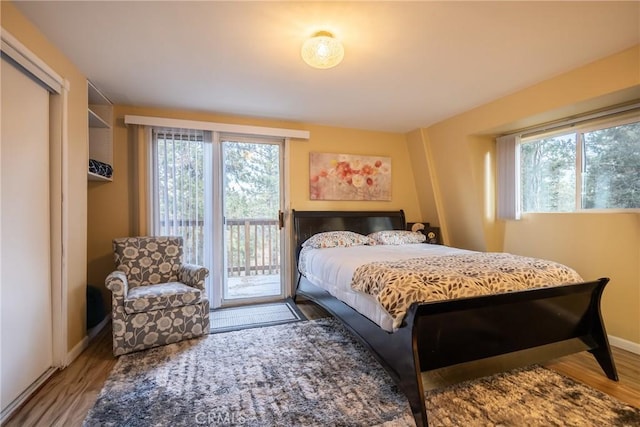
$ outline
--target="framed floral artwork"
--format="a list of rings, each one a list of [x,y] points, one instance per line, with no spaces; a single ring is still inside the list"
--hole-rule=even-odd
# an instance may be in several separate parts
[[[387,157],[311,152],[309,169],[310,173],[310,200],[358,200],[391,201],[391,158]]]

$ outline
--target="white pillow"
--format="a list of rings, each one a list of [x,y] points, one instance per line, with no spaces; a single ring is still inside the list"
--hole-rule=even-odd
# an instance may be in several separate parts
[[[405,230],[383,230],[385,231],[380,231],[369,234],[368,237],[375,241],[376,244],[385,245],[402,245],[407,244],[422,243],[426,241],[426,236],[420,232],[416,232]]]
[[[369,237],[350,231],[332,231],[328,232],[324,232],[313,235],[302,244],[303,247],[320,248],[345,247],[358,246],[372,244],[374,244]]]

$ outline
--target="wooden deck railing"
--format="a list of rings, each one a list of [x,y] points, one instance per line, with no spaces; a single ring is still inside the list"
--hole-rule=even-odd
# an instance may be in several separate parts
[[[264,219],[247,218],[243,219],[226,219],[225,226],[228,241],[227,256],[227,268],[229,276],[242,276],[270,274],[278,274],[280,270],[280,237],[278,227],[278,221],[274,219]]]
[[[239,219],[225,219],[225,239],[227,239],[227,265],[228,277],[241,276],[275,274],[280,274],[280,239],[277,219],[243,218]],[[202,264],[204,231],[203,221],[168,220],[166,224],[167,228],[166,234],[179,235],[184,236],[184,244],[185,258],[196,264]],[[161,221],[161,225],[165,225],[165,221]]]

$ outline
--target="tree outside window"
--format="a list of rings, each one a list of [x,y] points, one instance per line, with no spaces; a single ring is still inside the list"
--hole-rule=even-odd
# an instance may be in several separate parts
[[[608,124],[596,129],[583,130],[579,129],[541,138],[527,138],[520,143],[520,188],[522,212],[569,212],[581,209],[615,209],[640,208],[640,121],[634,121],[612,126]]]

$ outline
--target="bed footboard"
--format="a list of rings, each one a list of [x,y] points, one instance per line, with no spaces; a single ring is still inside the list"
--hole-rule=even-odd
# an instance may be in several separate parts
[[[604,278],[590,282],[511,293],[437,302],[413,304],[407,313],[403,326],[393,333],[386,332],[347,305],[302,278],[298,293],[317,303],[343,322],[348,329],[368,348],[386,370],[408,399],[417,427],[428,426],[422,374],[441,369],[511,353],[525,356],[530,352],[533,356],[513,358],[525,362],[519,366],[542,362],[580,351],[591,351],[607,377],[617,382],[618,378],[600,311],[600,302],[603,290],[610,279]],[[545,347],[544,356],[534,351]],[[571,346],[555,346],[566,342],[573,342]]]
[[[585,350],[592,353],[608,378],[617,381],[618,377],[600,311],[600,302],[603,290],[610,279],[602,278],[591,282],[512,293],[439,302],[414,304],[409,311],[405,320],[406,326],[413,329],[412,351],[416,372],[427,372],[456,365],[511,353],[528,351],[544,347],[550,347],[541,360],[529,359],[526,364],[543,362],[550,359]],[[424,405],[423,388],[422,383],[412,392],[405,392],[412,408],[419,408]],[[417,426],[426,424],[426,414],[420,416],[414,411]],[[576,341],[581,345],[571,347],[553,346],[570,341]]]
[[[609,279],[603,278],[596,281],[510,293],[440,302],[415,304],[407,323],[412,324],[416,334],[419,338],[416,342],[421,371],[425,371],[570,340],[577,340],[594,355],[608,377],[617,381],[617,375],[600,311],[601,295]]]

